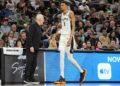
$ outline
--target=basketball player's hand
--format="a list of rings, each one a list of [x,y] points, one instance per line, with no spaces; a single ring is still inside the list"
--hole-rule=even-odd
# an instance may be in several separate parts
[[[68,40],[67,45],[68,48],[71,44],[71,40]]]
[[[30,52],[33,53],[34,53],[34,47],[30,47]]]

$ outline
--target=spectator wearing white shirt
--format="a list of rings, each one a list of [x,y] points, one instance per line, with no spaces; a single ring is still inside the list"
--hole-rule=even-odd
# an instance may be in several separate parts
[[[8,8],[14,12],[16,4],[13,0],[7,0],[7,4],[11,7],[10,8]]]
[[[79,10],[82,11],[83,15],[89,15],[90,11],[89,7],[90,6],[86,5],[86,0],[82,0],[82,5],[79,6]]]
[[[33,6],[35,10],[40,7],[39,3],[40,4],[39,0],[36,0],[31,2],[32,8]]]

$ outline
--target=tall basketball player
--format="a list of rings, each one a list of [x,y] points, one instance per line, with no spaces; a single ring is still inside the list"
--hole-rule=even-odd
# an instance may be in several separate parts
[[[60,84],[58,83],[65,83],[64,70],[64,60],[65,52],[67,53],[68,59],[80,72],[80,82],[83,82],[85,80],[86,72],[88,72],[84,69],[81,69],[81,68],[75,60],[74,60],[71,49],[73,45],[70,44],[73,44],[73,39],[75,28],[75,17],[73,12],[69,10],[68,9],[68,2],[65,1],[61,2],[61,7],[62,15],[61,17],[62,29],[53,36],[56,37],[59,33],[60,35],[59,47],[60,55],[60,79],[54,83],[58,84],[56,83]]]

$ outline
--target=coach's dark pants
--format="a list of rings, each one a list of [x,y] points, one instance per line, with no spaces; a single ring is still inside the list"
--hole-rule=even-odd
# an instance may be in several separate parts
[[[25,72],[24,77],[25,81],[27,78],[29,80],[34,79],[34,73],[36,68],[37,62],[37,57],[38,51],[36,51],[33,53],[32,54],[28,48],[26,51],[26,66],[24,74]]]

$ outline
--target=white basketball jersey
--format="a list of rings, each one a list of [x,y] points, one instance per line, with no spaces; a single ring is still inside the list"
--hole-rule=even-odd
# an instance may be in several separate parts
[[[62,13],[61,19],[62,27],[61,32],[60,30],[61,34],[63,34],[70,35],[71,33],[71,20],[69,16],[70,12],[69,10],[66,14]]]

